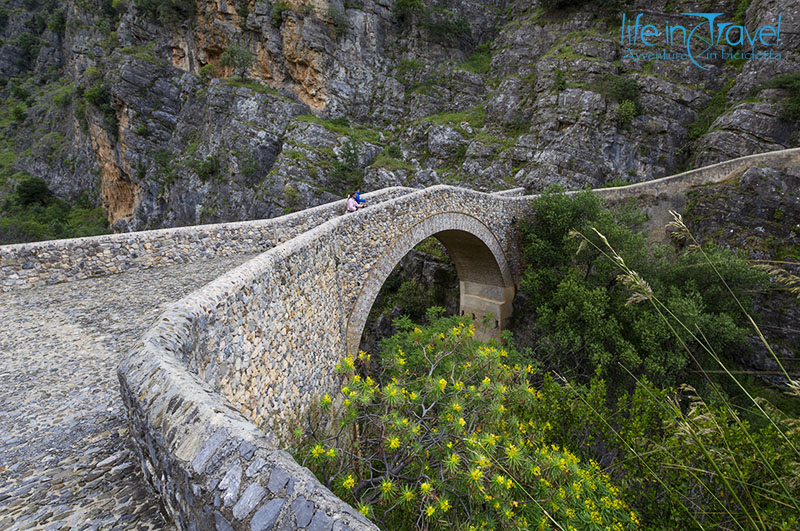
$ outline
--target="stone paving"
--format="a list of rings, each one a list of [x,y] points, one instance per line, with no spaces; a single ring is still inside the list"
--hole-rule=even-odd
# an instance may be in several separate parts
[[[41,287],[0,293],[0,529],[170,529],[132,456],[116,372],[121,354],[128,350],[165,306],[252,257],[244,255]]]

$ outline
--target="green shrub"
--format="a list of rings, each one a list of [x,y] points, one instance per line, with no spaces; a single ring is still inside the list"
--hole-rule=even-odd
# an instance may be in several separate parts
[[[627,124],[631,122],[638,114],[637,105],[633,101],[629,100],[623,100],[619,105],[617,109],[616,114],[617,121],[621,124]]]
[[[350,26],[350,23],[345,14],[344,11],[331,7],[329,7],[327,12],[329,16],[333,22],[334,31],[337,36],[345,34]]]
[[[287,205],[287,209],[291,211],[295,211],[300,205],[302,199],[299,191],[295,187],[290,184],[286,184],[283,189],[283,191],[286,201]]]
[[[273,4],[271,11],[271,23],[273,27],[278,28],[281,26],[283,19],[283,13],[290,10],[289,4],[288,6],[283,0],[279,0]]]
[[[403,59],[398,63],[397,72],[400,77],[402,82],[410,84],[413,80],[413,76],[425,65],[421,62],[414,59]]]
[[[538,5],[548,11],[563,9],[569,9],[578,8],[593,2],[598,10],[606,12],[618,12],[631,3],[631,0],[544,0]]]
[[[427,31],[430,37],[441,42],[448,42],[454,39],[459,39],[468,36],[470,32],[470,27],[465,19],[453,12],[445,9],[436,8],[426,10],[422,25]]]
[[[64,8],[59,8],[53,11],[48,19],[47,25],[50,31],[58,35],[63,36],[66,26],[66,13]]]
[[[637,103],[639,99],[639,89],[635,79],[615,75],[611,75],[607,81],[607,93],[611,100],[620,103],[627,100]]]
[[[334,162],[334,166],[332,176],[335,183],[341,187],[351,191],[360,183],[363,177],[364,170],[359,165],[359,156],[357,143],[350,137],[343,146],[338,157]]]
[[[384,153],[388,156],[394,158],[401,158],[402,154],[400,147],[396,144],[390,144],[384,149]]]
[[[239,44],[231,44],[220,57],[220,65],[232,67],[237,74],[244,79],[249,69],[255,61],[255,56],[245,45]]]
[[[203,66],[199,69],[199,75],[206,80],[217,77],[219,72],[219,68],[215,65],[210,63]]]
[[[420,15],[424,13],[425,7],[422,0],[397,0],[394,4],[392,10],[395,17],[402,20],[405,20],[411,16],[416,15]]]
[[[221,165],[218,159],[213,155],[208,155],[203,161],[194,163],[194,168],[201,181],[205,182],[213,178],[218,178],[220,173]]]
[[[143,123],[138,126],[136,130],[136,134],[145,138],[151,137],[151,133],[152,134],[147,125]]]
[[[10,108],[10,114],[13,121],[18,123],[22,122],[26,119],[27,115],[27,107],[23,104],[18,104]]]
[[[30,177],[19,182],[17,186],[16,192],[19,204],[23,206],[29,206],[35,204],[45,204],[52,195],[45,181],[39,178]]]
[[[106,86],[102,82],[98,82],[84,91],[83,96],[86,102],[98,107],[108,104],[110,99],[108,93]]]
[[[155,153],[153,159],[156,165],[161,167],[165,167],[169,166],[174,156],[172,152],[165,148],[159,148]]]
[[[767,88],[782,89],[787,91],[787,97],[780,103],[780,118],[786,121],[795,122],[800,121],[800,73],[789,73],[779,75],[767,83],[759,87],[759,91]]]
[[[72,84],[69,84],[54,91],[53,96],[53,103],[60,107],[65,107],[69,105],[72,101],[75,90]]]
[[[238,16],[243,20],[247,19],[250,13],[249,6],[249,0],[237,0],[236,4],[236,8]]]
[[[157,20],[163,23],[168,24],[176,23],[188,19],[194,15],[196,8],[196,2],[193,0],[133,0],[136,7],[142,10],[153,20]]]
[[[37,58],[44,41],[32,34],[27,32],[22,32],[16,39],[14,43],[22,52],[23,61],[28,65]]]
[[[26,90],[17,84],[11,86],[9,91],[11,96],[17,99],[21,102],[26,103],[31,99],[31,94]]]
[[[560,92],[567,88],[564,72],[558,68],[554,70],[553,83],[553,87],[555,91]]]
[[[365,353],[345,358],[337,369],[348,379],[337,397],[323,396],[319,416],[310,422],[304,436],[309,442],[296,452],[299,461],[315,472],[323,483],[385,529],[471,529],[488,528],[505,529],[549,527],[552,522],[583,529],[604,525],[620,529],[634,529],[637,518],[596,463],[584,464],[573,452],[558,445],[541,442],[551,425],[533,423],[526,412],[541,398],[528,382],[534,368],[518,364],[518,355],[495,344],[482,344],[471,339],[475,329],[465,318],[441,318],[433,308],[429,327],[417,328],[406,319],[397,323],[402,331],[382,344],[380,359],[373,360]],[[329,425],[342,426],[337,435],[326,435],[319,427]]]

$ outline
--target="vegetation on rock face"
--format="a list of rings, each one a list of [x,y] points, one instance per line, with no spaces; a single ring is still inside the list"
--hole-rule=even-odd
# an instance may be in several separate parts
[[[232,67],[242,79],[246,78],[247,72],[252,66],[255,61],[255,56],[245,45],[238,44],[231,44],[220,57],[220,65]]]
[[[773,79],[763,85],[759,86],[757,90],[772,89],[781,89],[785,91],[787,95],[781,103],[781,118],[786,121],[795,122],[800,121],[800,73],[789,73],[777,76]]]
[[[539,5],[546,10],[551,10],[575,8],[594,2],[600,9],[611,12],[615,12],[620,10],[631,3],[631,0],[547,0],[543,0]]]
[[[625,124],[629,123],[632,119],[636,117],[638,113],[636,104],[633,101],[625,99],[620,103],[616,113],[617,119],[621,124]]]
[[[142,10],[152,19],[167,24],[179,22],[187,19],[195,13],[197,3],[193,0],[133,0],[136,7]]]
[[[72,202],[54,197],[43,180],[23,175],[18,175],[19,181],[16,187],[16,192],[6,196],[0,205],[0,245],[52,239],[79,237],[103,234],[110,232],[102,207],[93,207],[86,193]]]
[[[271,8],[271,23],[274,28],[279,28],[282,23],[283,17],[283,12],[290,10],[290,6],[281,0],[276,1]]]
[[[350,190],[354,190],[356,186],[360,185],[364,171],[359,162],[358,146],[351,137],[345,143],[335,161],[332,176],[336,184],[345,189]]]
[[[703,107],[695,121],[689,125],[689,139],[694,140],[698,139],[708,131],[711,125],[728,107],[727,94],[734,84],[734,80],[729,80],[722,88],[713,94],[707,105]]]

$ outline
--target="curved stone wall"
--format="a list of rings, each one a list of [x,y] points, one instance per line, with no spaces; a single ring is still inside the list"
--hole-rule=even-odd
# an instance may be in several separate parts
[[[528,201],[501,205],[476,192],[442,186],[408,194],[349,215],[337,217],[262,254],[173,305],[122,364],[119,375],[143,469],[181,527],[204,526],[214,517],[237,527],[249,527],[260,510],[272,504],[277,524],[304,528],[291,507],[299,498],[331,522],[340,520],[352,529],[370,525],[313,479],[310,474],[277,449],[287,442],[293,420],[321,393],[335,391],[339,384],[334,368],[346,351],[347,324],[358,301],[368,291],[381,288],[372,272],[389,267],[396,254],[429,234],[459,232],[470,234],[488,250],[478,265],[463,264],[458,269],[470,278],[485,274],[505,287],[514,281],[507,257],[513,230],[510,221]],[[296,481],[291,492],[269,489],[276,466]],[[267,463],[248,477],[247,473],[256,457]],[[474,252],[473,245],[454,253]],[[245,501],[255,492],[259,502]]]

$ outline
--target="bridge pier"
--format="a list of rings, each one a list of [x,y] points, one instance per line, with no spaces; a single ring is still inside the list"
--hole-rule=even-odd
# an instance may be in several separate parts
[[[514,286],[500,286],[469,281],[460,281],[460,315],[472,316],[476,329],[476,339],[485,340],[493,337],[498,338],[501,331],[506,328],[512,313],[512,304],[515,293]]]

